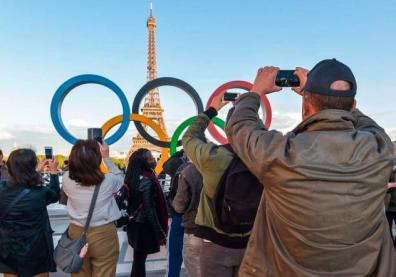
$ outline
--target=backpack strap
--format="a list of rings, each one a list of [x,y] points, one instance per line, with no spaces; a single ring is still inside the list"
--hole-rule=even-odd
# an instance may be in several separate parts
[[[100,188],[100,184],[98,185],[96,185],[93,196],[92,197],[91,201],[88,216],[85,225],[83,234],[86,234],[90,225],[90,224],[92,217],[96,202]]]
[[[0,215],[0,220],[2,220],[4,218],[11,208],[15,206],[15,205],[18,201],[29,193],[30,193],[30,189],[26,188],[22,190],[18,195],[3,211]]]

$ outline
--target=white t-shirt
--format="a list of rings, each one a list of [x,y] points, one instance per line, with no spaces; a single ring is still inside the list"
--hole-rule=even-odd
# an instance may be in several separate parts
[[[124,182],[124,175],[113,163],[109,157],[103,160],[109,170],[101,184],[90,225],[90,227],[101,226],[114,221],[120,218],[121,214],[113,195],[120,190]],[[62,188],[68,198],[67,209],[71,222],[72,223],[79,226],[84,226],[87,218],[92,197],[94,192],[95,186],[82,186],[70,179],[68,171],[63,175],[63,184]]]

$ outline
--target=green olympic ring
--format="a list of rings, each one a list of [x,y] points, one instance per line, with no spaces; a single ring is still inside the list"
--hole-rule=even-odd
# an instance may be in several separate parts
[[[177,146],[178,140],[182,132],[188,127],[196,120],[197,116],[194,116],[189,118],[180,124],[175,131],[172,136],[170,144],[170,154],[171,156],[175,154],[177,150]],[[214,124],[223,129],[224,131],[225,126],[225,122],[221,119],[215,116],[212,120]]]

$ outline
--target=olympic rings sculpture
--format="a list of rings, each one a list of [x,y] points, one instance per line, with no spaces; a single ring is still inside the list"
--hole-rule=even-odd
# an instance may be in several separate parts
[[[63,123],[61,113],[63,101],[72,90],[77,87],[86,84],[98,84],[106,87],[115,93],[121,102],[122,106],[122,114],[112,118],[105,122],[102,127],[103,137],[115,126],[121,122],[119,129],[111,136],[103,140],[109,145],[115,143],[123,136],[128,129],[130,123],[132,120],[141,136],[151,143],[162,148],[161,156],[156,169],[157,174],[162,171],[162,166],[171,152],[172,156],[176,151],[177,147],[181,145],[179,138],[184,130],[195,121],[196,115],[182,122],[176,129],[170,141],[165,141],[166,135],[159,125],[148,117],[139,114],[139,107],[146,94],[150,91],[161,86],[171,86],[176,87],[182,90],[190,96],[194,103],[198,114],[202,113],[204,110],[201,98],[194,88],[187,83],[179,79],[170,77],[163,77],[147,82],[138,92],[133,102],[131,111],[126,95],[114,82],[102,76],[90,74],[85,74],[73,77],[62,84],[56,91],[53,97],[50,108],[51,118],[55,128],[61,137],[71,144],[75,144],[77,140],[66,128]],[[217,88],[212,94],[208,100],[207,107],[209,107],[214,99],[228,89],[235,88],[250,90],[252,86],[251,83],[243,81],[232,81],[224,84]],[[223,120],[215,117],[209,127],[209,131],[214,138],[222,144],[227,144],[227,139],[220,134],[214,126],[215,124],[223,130],[225,124]],[[263,96],[261,100],[265,115],[265,127],[269,128],[271,123],[272,117],[271,105],[266,96]],[[152,136],[145,130],[142,124],[147,125],[155,131],[159,139]]]

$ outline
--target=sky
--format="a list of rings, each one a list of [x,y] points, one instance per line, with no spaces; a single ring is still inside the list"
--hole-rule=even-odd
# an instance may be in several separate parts
[[[392,138],[396,140],[396,111],[394,107],[396,80],[394,75],[396,63],[396,17],[396,1],[336,0],[330,1],[220,0],[183,0],[154,0],[153,4],[157,25],[156,36],[158,77],[175,77],[186,81],[197,90],[205,104],[211,93],[223,83],[234,80],[242,80],[253,82],[257,69],[262,66],[273,65],[285,69],[292,69],[298,66],[310,69],[322,59],[335,58],[350,66],[356,77],[358,86],[357,99],[358,107],[384,127]],[[38,153],[42,153],[46,145],[53,146],[55,153],[69,153],[71,146],[56,133],[50,118],[50,104],[55,91],[65,80],[80,74],[98,74],[110,79],[124,91],[131,106],[137,91],[146,83],[147,51],[147,33],[146,22],[149,11],[149,0],[56,0],[0,0],[0,148],[7,154],[15,147],[33,147]],[[62,118],[69,130],[78,137],[85,138],[87,127],[99,127],[110,118],[121,113],[121,104],[114,93],[97,85],[84,85],[73,90],[63,102]],[[289,90],[285,89],[269,96],[273,112],[272,128],[286,132],[295,127],[301,120],[301,97]],[[185,119],[196,114],[192,100],[179,89],[167,87],[160,90],[161,103],[165,111],[165,120],[169,135]],[[111,146],[112,150],[120,152],[127,151],[136,132],[132,123],[129,130],[120,141]]]

